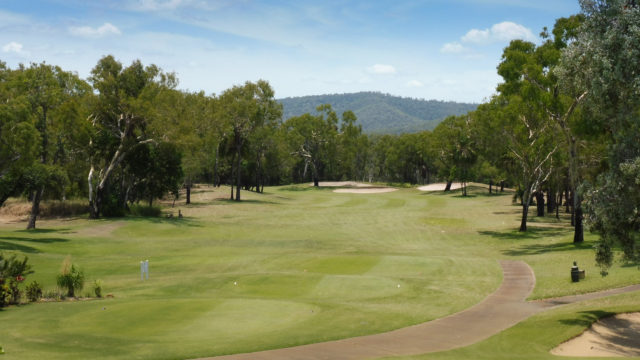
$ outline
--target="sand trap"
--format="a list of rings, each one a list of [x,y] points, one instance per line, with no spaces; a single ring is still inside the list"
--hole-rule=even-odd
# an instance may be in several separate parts
[[[592,325],[590,329],[586,330],[583,334],[560,345],[551,351],[553,355],[584,357],[629,357],[640,356],[640,313],[626,313],[602,319]]]
[[[446,183],[436,183],[427,185],[419,187],[418,186],[418,190],[423,191],[444,191],[445,187],[446,187]],[[459,189],[463,186],[462,185],[461,183],[452,183],[451,188],[449,189],[454,190]]]
[[[392,188],[375,188],[371,187],[373,188],[349,188],[339,189],[333,190],[333,192],[338,193],[348,193],[365,194],[382,193],[386,193],[395,191],[398,189]]]
[[[336,181],[332,182],[319,182],[319,186],[322,187],[361,187],[359,188],[366,187],[373,187],[374,185],[369,184],[365,183],[361,183],[352,181],[345,181],[337,182],[339,181]],[[313,186],[313,183],[311,183],[310,186]]]

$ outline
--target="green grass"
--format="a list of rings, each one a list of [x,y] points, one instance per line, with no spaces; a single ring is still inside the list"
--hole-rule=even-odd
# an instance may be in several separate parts
[[[177,214],[179,208],[186,218],[132,218],[90,221],[80,218],[37,222],[41,229],[27,233],[20,222],[0,226],[0,251],[27,254],[36,271],[27,281],[37,280],[47,290],[55,289],[55,277],[67,255],[85,271],[88,285],[96,279],[103,280],[103,293],[115,297],[101,300],[32,304],[0,310],[0,335],[7,359],[139,358],[162,359],[189,358],[283,347],[382,332],[446,316],[476,304],[499,286],[502,274],[497,259],[523,259],[535,269],[538,283],[532,298],[557,296],[639,283],[640,273],[635,267],[616,265],[604,280],[593,265],[592,236],[581,246],[572,245],[570,227],[551,218],[533,219],[530,233],[518,233],[519,207],[511,204],[511,195],[489,196],[484,189],[471,189],[471,197],[439,193],[425,194],[410,188],[383,194],[337,194],[326,188],[315,189],[298,185],[266,189],[266,194],[243,193],[242,204],[219,199],[227,196],[229,189],[198,188],[192,195],[192,205],[163,210]],[[588,271],[586,280],[576,284],[570,283],[569,269],[573,260]],[[139,261],[150,259],[150,281],[140,281]]]

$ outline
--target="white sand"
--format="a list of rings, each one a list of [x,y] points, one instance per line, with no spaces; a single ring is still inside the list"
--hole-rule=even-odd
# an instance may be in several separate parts
[[[418,186],[418,190],[423,191],[444,191],[445,187],[446,187],[446,183],[436,183],[427,185],[419,187]],[[459,189],[463,186],[462,185],[461,183],[452,183],[451,188],[449,189],[454,190]]]
[[[365,194],[382,193],[386,193],[395,191],[398,189],[392,188],[346,188],[342,189],[338,189],[332,191],[338,193],[348,193]]]
[[[640,313],[627,313],[605,318],[595,323],[581,335],[562,344],[552,350],[551,353],[555,355],[583,357],[629,357],[640,356]]]
[[[339,181],[336,181],[332,182],[319,182],[319,186],[322,187],[372,187],[375,185],[365,183],[361,183],[352,181],[345,181],[337,182]],[[313,186],[313,182],[309,185]]]

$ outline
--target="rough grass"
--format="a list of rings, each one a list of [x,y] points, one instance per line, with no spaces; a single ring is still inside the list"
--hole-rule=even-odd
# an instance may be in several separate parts
[[[65,217],[77,216],[87,214],[89,210],[86,199],[74,199],[63,201],[55,200],[46,200],[41,202],[40,207],[40,218]],[[5,202],[1,208],[0,206],[0,217],[28,217],[31,211],[32,203],[23,198],[12,198]]]
[[[523,259],[532,265],[539,280],[533,297],[550,297],[640,282],[640,272],[635,268],[616,265],[608,278],[602,280],[593,266],[592,236],[583,246],[572,246],[570,228],[552,218],[534,219],[531,233],[518,234],[519,207],[512,205],[510,194],[489,196],[483,188],[472,188],[469,198],[459,194],[423,193],[410,188],[383,194],[337,194],[324,189],[304,190],[298,186],[266,189],[266,194],[243,193],[243,203],[228,201],[228,188],[197,188],[192,194],[193,204],[164,210],[171,213],[180,210],[185,218],[129,218],[113,220],[62,219],[39,221],[40,230],[24,232],[22,223],[0,226],[0,250],[28,255],[36,273],[28,278],[43,284],[45,291],[53,289],[61,262],[67,255],[86,272],[88,284],[101,278],[104,294],[113,294],[114,298],[90,301],[37,304],[9,308],[0,312],[0,336],[8,359],[63,358],[188,358],[283,347],[381,332],[446,316],[479,302],[500,285],[501,273],[497,259]],[[575,285],[570,282],[569,269],[574,259],[587,270],[587,279]],[[150,281],[140,281],[139,261],[150,259]]]

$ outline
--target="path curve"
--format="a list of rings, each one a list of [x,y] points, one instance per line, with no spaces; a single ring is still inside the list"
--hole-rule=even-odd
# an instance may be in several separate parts
[[[500,287],[479,304],[456,314],[432,321],[384,333],[273,350],[208,358],[220,360],[236,360],[253,359],[257,360],[294,359],[363,359],[390,356],[419,354],[452,349],[469,345],[485,339],[516,324],[537,312],[542,308],[539,304],[524,301],[534,288],[535,278],[532,269],[523,261],[500,261],[503,271],[503,281]]]
[[[524,261],[510,261],[504,260],[500,262],[503,272],[503,280],[501,286],[484,300],[470,308],[455,314],[428,322],[399,329],[384,333],[286,348],[206,358],[199,360],[266,360],[295,359],[304,360],[365,359],[389,356],[414,355],[449,350],[467,346],[488,338],[538,313],[556,307],[581,301],[595,299],[640,290],[640,284],[592,293],[533,301],[525,301],[535,286],[535,276],[533,270]]]

